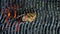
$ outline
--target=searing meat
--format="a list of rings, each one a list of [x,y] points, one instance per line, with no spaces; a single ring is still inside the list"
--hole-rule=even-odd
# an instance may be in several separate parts
[[[27,21],[31,22],[35,20],[36,16],[36,14],[34,13],[28,13],[22,17],[22,21]]]

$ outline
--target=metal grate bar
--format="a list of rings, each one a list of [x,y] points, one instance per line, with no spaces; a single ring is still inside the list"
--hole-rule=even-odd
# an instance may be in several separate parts
[[[0,23],[0,26],[2,26],[2,30],[3,30],[2,34],[60,34],[59,30],[60,31],[60,4],[59,3],[60,3],[60,0],[1,0],[1,14],[0,14],[0,21],[1,23]],[[8,7],[8,9],[10,9],[11,12],[12,12],[12,8],[11,8],[11,5],[16,6],[16,8],[14,8],[16,10],[17,14],[25,14],[26,12],[35,12],[37,16],[36,16],[36,20],[33,21],[32,23],[26,22],[25,23],[24,22],[20,22],[19,25],[16,19],[12,18],[8,20],[9,24],[6,23],[6,20],[8,18],[7,15],[6,18],[4,18],[6,14],[5,13],[8,12],[6,11]],[[18,26],[18,31],[16,32],[16,26]],[[4,11],[2,11],[2,9],[4,9]],[[2,14],[2,12],[4,12],[4,14]],[[7,29],[5,29],[5,25]],[[11,25],[9,26],[9,24]],[[16,24],[15,26],[14,24]],[[16,15],[19,16],[19,15]],[[0,27],[1,28],[1,27]]]

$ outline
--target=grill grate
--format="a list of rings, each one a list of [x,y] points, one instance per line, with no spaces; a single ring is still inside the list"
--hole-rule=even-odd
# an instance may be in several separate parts
[[[1,12],[0,12],[0,28],[2,30],[1,34],[60,34],[59,30],[60,31],[60,10],[59,9],[60,9],[60,4],[59,4],[60,3],[60,0],[1,0]],[[13,15],[12,13],[14,12],[12,12],[11,4],[12,6],[18,6],[16,8],[14,8],[16,11],[18,16],[19,14],[22,14],[27,12],[35,12],[37,16],[35,21],[33,21],[32,23],[26,22],[25,24],[24,22],[20,22],[19,25],[18,22],[14,18],[11,18],[8,20],[9,23],[6,23],[6,19],[8,19],[8,17],[5,14],[7,12],[6,10],[7,10],[6,8],[10,9],[11,14]],[[19,30],[16,32],[16,29]],[[26,9],[28,9],[27,11]],[[4,11],[2,11],[3,9]],[[30,10],[32,10],[30,11]],[[2,13],[2,12],[4,12]],[[3,13],[4,13],[4,14]]]

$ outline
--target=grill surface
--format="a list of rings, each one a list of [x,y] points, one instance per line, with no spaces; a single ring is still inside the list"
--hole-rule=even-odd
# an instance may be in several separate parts
[[[60,4],[59,3],[60,3],[60,0],[1,0],[1,12],[0,12],[0,29],[2,31],[1,34],[60,34]],[[14,18],[12,18],[7,21],[10,23],[10,27],[9,24],[6,23],[6,18],[8,17],[5,14],[4,15],[2,14],[2,8],[4,8],[4,14],[6,12],[6,6],[8,7],[8,9],[10,9],[11,10],[12,8],[10,7],[11,4],[14,5],[14,4],[17,5],[17,9],[16,9],[17,15],[20,15],[27,12],[26,9],[29,9],[29,10],[34,10],[33,12],[35,12],[36,14],[37,15],[36,20],[31,23],[27,22],[25,24],[24,22],[20,22],[19,25],[17,23],[19,23]],[[18,25],[18,27],[15,27],[14,24],[16,23],[16,25]],[[16,32],[16,28],[18,28],[18,32]],[[11,14],[13,13],[10,10]],[[20,8],[18,6],[21,5]],[[31,11],[28,11],[28,12],[31,12]],[[13,32],[14,29],[14,32]],[[13,3],[13,2],[15,2]],[[10,3],[12,3],[10,4]],[[20,13],[22,13],[20,14]],[[6,17],[5,16],[6,16]],[[5,18],[4,17],[5,17]],[[7,29],[6,29],[7,28]]]

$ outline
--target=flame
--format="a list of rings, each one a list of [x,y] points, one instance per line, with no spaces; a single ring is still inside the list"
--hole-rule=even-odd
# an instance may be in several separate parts
[[[10,19],[10,12],[8,8],[8,16]]]
[[[16,18],[16,11],[14,11],[14,18]]]
[[[10,12],[8,12],[8,17],[10,17]]]

